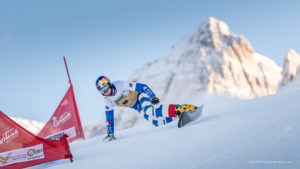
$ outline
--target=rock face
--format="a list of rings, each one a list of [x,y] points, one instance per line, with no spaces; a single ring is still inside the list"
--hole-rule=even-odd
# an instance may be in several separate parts
[[[148,84],[164,101],[173,101],[180,96],[186,98],[200,93],[230,95],[241,98],[253,98],[267,95],[275,93],[281,78],[281,68],[274,63],[271,59],[254,52],[252,47],[248,41],[242,36],[238,36],[230,32],[227,24],[214,18],[210,17],[201,24],[197,32],[191,36],[185,38],[175,45],[169,54],[163,58],[147,64],[132,74],[129,80]]]
[[[290,49],[286,55],[286,59],[285,57],[283,65],[282,78],[281,85],[283,86],[292,81],[293,81],[297,73],[297,68],[299,68],[300,66],[300,55],[294,51],[292,48],[291,51]]]
[[[300,88],[300,56],[297,52],[292,49],[287,52],[286,57],[284,60],[283,67],[282,76],[282,80],[280,84],[280,90],[287,90],[291,89]]]

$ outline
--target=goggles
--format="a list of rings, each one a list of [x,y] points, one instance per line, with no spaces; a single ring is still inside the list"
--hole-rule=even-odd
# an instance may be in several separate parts
[[[105,84],[99,91],[100,91],[100,93],[104,95],[104,93],[106,93],[109,89],[110,88],[109,84]]]

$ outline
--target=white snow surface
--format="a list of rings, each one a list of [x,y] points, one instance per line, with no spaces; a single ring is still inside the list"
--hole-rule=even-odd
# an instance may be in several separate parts
[[[106,143],[101,142],[104,135],[99,136],[83,141],[76,142],[71,144],[71,150],[74,156],[74,162],[56,165],[49,168],[53,169],[64,169],[68,168],[81,169],[97,169],[101,168],[120,169],[163,169],[167,168],[176,169],[212,169],[229,168],[246,169],[259,168],[263,169],[270,168],[300,168],[300,106],[299,102],[300,98],[300,90],[293,90],[249,100],[241,100],[218,96],[196,97],[186,100],[197,105],[204,104],[203,116],[190,124],[182,128],[177,128],[177,121],[165,126],[155,128],[149,123],[132,128],[115,132],[117,140],[112,142]]]

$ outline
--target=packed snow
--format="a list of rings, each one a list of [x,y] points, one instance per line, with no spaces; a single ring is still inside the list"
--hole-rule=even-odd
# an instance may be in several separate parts
[[[71,150],[74,156],[74,162],[54,165],[52,163],[50,169],[81,168],[97,169],[102,168],[131,169],[135,168],[152,169],[168,168],[177,169],[209,168],[213,169],[228,168],[241,168],[245,169],[250,168],[300,168],[300,116],[299,112],[300,108],[300,90],[295,90],[249,100],[241,100],[225,97],[202,96],[191,98],[190,102],[198,105],[204,103],[204,107],[203,116],[185,127],[179,129],[176,122],[157,128],[148,123],[124,130],[116,130],[117,141],[106,143],[101,142],[104,135],[99,136],[83,141],[79,141],[71,144]]]

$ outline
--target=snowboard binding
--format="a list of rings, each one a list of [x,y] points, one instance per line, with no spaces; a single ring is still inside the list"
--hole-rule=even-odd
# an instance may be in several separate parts
[[[177,109],[179,110],[182,110],[180,115],[179,118],[178,124],[178,128],[180,128],[189,123],[195,120],[199,117],[200,117],[202,113],[203,105],[202,105],[199,107],[197,107],[193,105],[185,105],[187,106],[182,105],[182,108]]]
[[[175,113],[177,117],[180,117],[184,112],[193,111],[196,109],[197,109],[197,107],[191,104],[184,104],[182,105],[175,105]]]
[[[116,140],[116,139],[113,134],[108,134],[104,139],[103,137],[103,141],[104,143]]]

